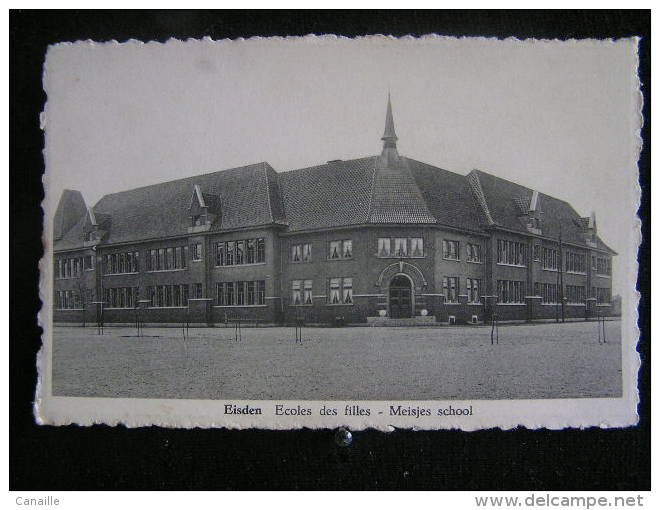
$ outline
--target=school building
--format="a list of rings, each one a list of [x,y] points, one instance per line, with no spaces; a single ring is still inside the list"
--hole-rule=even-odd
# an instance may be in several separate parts
[[[438,323],[483,323],[492,319],[529,321],[555,319],[586,319],[610,312],[613,251],[598,236],[595,214],[583,218],[567,202],[476,169],[464,176],[399,155],[391,105],[388,100],[382,154],[348,161],[337,160],[309,168],[278,172],[264,162],[106,195],[90,208],[79,191],[65,190],[54,217],[54,323],[127,323],[131,322],[214,325],[241,318],[265,324],[289,324],[300,318],[309,324],[408,325]]]

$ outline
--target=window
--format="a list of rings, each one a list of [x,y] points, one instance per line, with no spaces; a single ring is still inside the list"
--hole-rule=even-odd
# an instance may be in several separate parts
[[[261,263],[265,262],[265,245],[263,237],[256,239],[249,239],[233,241],[225,241],[216,243],[215,248],[215,266],[228,266]]]
[[[547,283],[543,283],[540,290],[541,290],[540,294],[542,298],[541,302],[547,304],[555,304],[559,303],[560,299],[559,292],[559,287],[557,284]]]
[[[412,257],[422,257],[424,254],[423,238],[410,238],[410,249]]]
[[[184,307],[188,306],[189,290],[189,286],[186,284],[182,284],[178,285],[161,285],[152,287],[148,287],[148,294],[150,301],[150,306],[155,308],[176,307]]]
[[[476,263],[482,263],[482,249],[481,245],[470,243],[466,243],[467,258],[467,262]]]
[[[498,264],[519,266],[524,267],[527,261],[527,246],[525,243],[499,239],[497,241],[497,262]]]
[[[451,240],[443,240],[443,258],[451,260],[459,260],[459,242]]]
[[[55,296],[55,308],[59,310],[74,309],[81,309],[83,306],[81,295],[75,291],[71,290],[65,290],[63,291],[56,291]]]
[[[611,288],[607,288],[593,287],[594,295],[596,299],[598,304],[609,304],[611,299]]]
[[[263,238],[259,238],[257,239],[256,240],[256,251],[257,249],[256,263],[264,263],[265,261],[265,241]]]
[[[236,241],[236,249],[235,264],[238,265],[242,265],[245,263],[245,259],[244,255],[245,251],[245,241],[243,240],[238,240],[240,241]]]
[[[416,237],[414,238],[378,238],[377,256],[382,257],[424,257],[424,240],[420,237]]]
[[[134,287],[122,287],[120,288],[108,288],[104,289],[104,297],[105,307],[110,308],[133,308],[137,307],[138,301],[138,288]]]
[[[445,297],[445,303],[458,303],[458,277],[443,277],[443,290]]]
[[[265,304],[265,280],[257,281],[216,282],[215,306],[248,306],[261,305]]]
[[[543,269],[551,270],[556,271],[558,268],[558,250],[554,249],[543,247],[542,251],[543,253],[542,265]]]
[[[253,239],[249,239],[245,241],[246,245],[245,244],[246,256],[246,262],[247,264],[251,264],[255,263],[255,255],[256,257],[255,248],[255,240]]]
[[[292,280],[292,305],[313,305],[313,297],[312,292],[313,284],[312,280]]]
[[[343,289],[343,294],[342,298],[344,304],[352,304],[353,302],[352,295],[353,297],[352,282],[352,278],[344,278],[342,287]]]
[[[378,256],[383,257],[390,256],[391,252],[391,238],[378,238],[378,248],[377,252]]]
[[[586,257],[584,254],[572,252],[568,251],[565,255],[566,260],[565,263],[565,271],[571,273],[579,273],[584,274],[586,271]]]
[[[329,259],[351,259],[353,251],[352,250],[352,240],[339,240],[335,241],[331,241],[329,245]]]
[[[394,255],[398,257],[405,257],[408,255],[407,244],[407,238],[394,238]]]
[[[608,276],[611,275],[611,261],[609,258],[601,257],[596,257],[596,273],[600,275],[604,275]]]
[[[469,303],[480,303],[481,284],[481,280],[471,278],[467,278],[466,281],[468,300]]]
[[[581,304],[585,302],[586,295],[584,286],[566,285],[566,296],[568,304]]]
[[[192,284],[192,298],[195,299],[199,299],[203,298],[202,285],[201,283],[196,283]]]
[[[312,247],[311,243],[304,243],[302,244],[296,244],[292,245],[291,256],[292,262],[308,262],[312,260]]]
[[[331,278],[329,281],[330,296],[329,300],[329,304],[338,305],[342,304],[349,305],[353,304],[353,278]]]
[[[193,243],[191,246],[191,257],[192,261],[198,261],[202,260],[202,247],[201,243]]]
[[[533,247],[533,259],[536,261],[541,261],[541,246],[537,244],[534,244]]]
[[[55,260],[55,267],[54,271],[55,275],[55,279],[62,279],[79,277],[83,270],[84,259],[86,261],[87,255],[86,257],[80,257]]]
[[[520,281],[502,280],[497,280],[497,289],[498,303],[512,303],[517,304],[524,303],[524,289],[525,287],[524,282]]]
[[[176,270],[185,269],[187,266],[188,246],[184,246],[180,247],[171,247],[151,250],[147,250],[147,271],[155,271]],[[136,251],[135,257],[137,257],[137,253]]]

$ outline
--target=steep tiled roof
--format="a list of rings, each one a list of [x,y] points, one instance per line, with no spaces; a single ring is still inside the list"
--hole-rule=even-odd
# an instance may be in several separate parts
[[[65,189],[62,194],[55,213],[53,221],[53,237],[57,240],[63,238],[72,227],[74,227],[87,212],[87,207],[81,193],[76,190]]]
[[[431,213],[439,224],[474,231],[479,231],[483,222],[475,200],[471,193],[469,184],[465,176],[429,165],[409,158],[405,158],[426,203]]]
[[[206,199],[220,203],[206,204],[221,209],[221,219],[212,225],[212,230],[221,230],[254,226],[272,223],[272,215],[269,209],[269,190],[267,173],[272,170],[266,162],[153,185],[104,196],[93,209],[96,213],[107,214],[112,218],[110,232],[104,242],[111,243],[133,241],[186,234],[190,224],[189,211],[190,199],[194,184],[198,184]]]
[[[376,157],[367,157],[353,160],[330,162],[322,165],[280,173],[279,182],[289,229],[294,231],[361,224],[367,223],[369,208],[369,200],[376,161]]]
[[[520,217],[520,210],[517,202],[521,200],[529,202],[534,190],[495,176],[479,170],[474,170],[482,187],[488,208],[496,225],[509,229],[527,233],[525,224]],[[538,206],[541,212],[541,230],[543,236],[558,239],[560,230],[564,242],[585,245],[583,230],[579,227],[580,216],[569,203],[539,192],[538,198],[539,202]],[[605,250],[612,251],[602,240],[597,239],[598,247]]]
[[[436,219],[430,212],[417,184],[414,179],[406,159],[397,157],[390,168],[377,168],[373,181],[369,219],[369,223],[435,223]],[[382,158],[378,162],[379,167],[383,165]]]

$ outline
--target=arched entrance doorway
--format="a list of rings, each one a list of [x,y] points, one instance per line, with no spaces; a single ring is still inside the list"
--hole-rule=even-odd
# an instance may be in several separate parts
[[[390,318],[411,318],[413,313],[412,290],[411,280],[406,276],[400,274],[395,276],[390,282],[389,291],[389,298]]]

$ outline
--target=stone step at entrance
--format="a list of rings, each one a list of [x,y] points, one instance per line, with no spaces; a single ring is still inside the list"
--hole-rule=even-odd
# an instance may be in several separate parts
[[[379,326],[384,327],[409,326],[428,326],[437,325],[436,316],[417,316],[410,318],[399,318],[395,319],[387,317],[367,317],[367,321],[369,325],[377,327]]]

